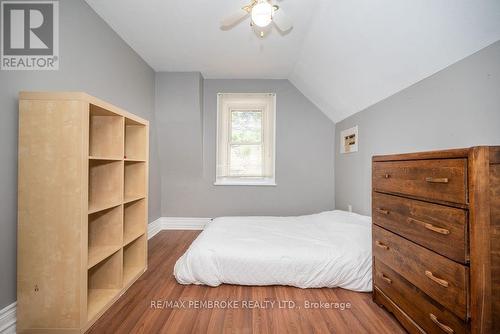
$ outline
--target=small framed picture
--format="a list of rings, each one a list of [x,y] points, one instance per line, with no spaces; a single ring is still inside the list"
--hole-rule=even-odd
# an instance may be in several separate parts
[[[358,151],[358,126],[357,126],[341,131],[340,138],[340,151],[342,154],[356,152]]]

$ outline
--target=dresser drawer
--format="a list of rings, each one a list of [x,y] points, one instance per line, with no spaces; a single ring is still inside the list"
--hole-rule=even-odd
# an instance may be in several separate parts
[[[380,306],[382,306],[388,311],[394,315],[394,316],[406,330],[410,334],[426,334],[426,332],[412,319],[393,301],[382,292],[378,287],[374,285],[373,290],[373,301]]]
[[[372,183],[375,191],[403,194],[425,199],[463,204],[467,203],[467,159],[437,159],[435,160],[419,160],[399,161],[373,162]]]
[[[383,293],[395,303],[413,320],[428,333],[467,333],[468,329],[467,324],[445,308],[434,301],[413,285],[394,271],[388,266],[375,259],[374,266],[375,271],[374,282],[375,286],[380,289]]]
[[[394,196],[374,192],[372,200],[372,215],[374,223],[442,255],[459,262],[465,263],[468,258],[467,235],[467,215],[465,210]]]
[[[380,227],[373,225],[373,253],[376,258],[388,265],[395,271],[405,278],[439,303],[447,308],[462,319],[467,319],[468,274],[468,268],[401,237]]]

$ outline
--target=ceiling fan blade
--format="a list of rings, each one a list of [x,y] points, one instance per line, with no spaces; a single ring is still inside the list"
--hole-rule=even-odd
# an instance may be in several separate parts
[[[239,10],[221,20],[220,24],[222,29],[232,28],[230,27],[234,26],[239,23],[250,14],[248,12],[242,9]]]
[[[284,32],[290,30],[293,26],[292,20],[284,13],[283,9],[279,8],[275,10],[273,17],[273,21],[280,31]]]

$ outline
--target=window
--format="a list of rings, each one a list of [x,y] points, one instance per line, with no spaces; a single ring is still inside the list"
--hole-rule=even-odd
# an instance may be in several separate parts
[[[217,130],[217,148],[216,185],[275,185],[275,94],[268,93],[262,94],[220,94],[218,95]]]

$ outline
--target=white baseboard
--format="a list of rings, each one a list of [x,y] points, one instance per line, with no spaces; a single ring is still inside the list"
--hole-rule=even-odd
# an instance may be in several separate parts
[[[203,230],[205,226],[212,218],[197,218],[175,217],[161,217],[154,221],[148,225],[148,239],[152,238],[155,235],[159,232],[163,230]]]
[[[162,229],[165,230],[203,230],[205,226],[212,218],[197,218],[175,217],[161,217],[162,225]]]
[[[161,219],[163,218],[158,218],[158,219],[148,224],[148,239],[150,239],[156,235],[156,234],[162,230],[162,224]]]
[[[3,334],[15,334],[16,332],[16,302],[15,302],[0,310],[0,333]]]

